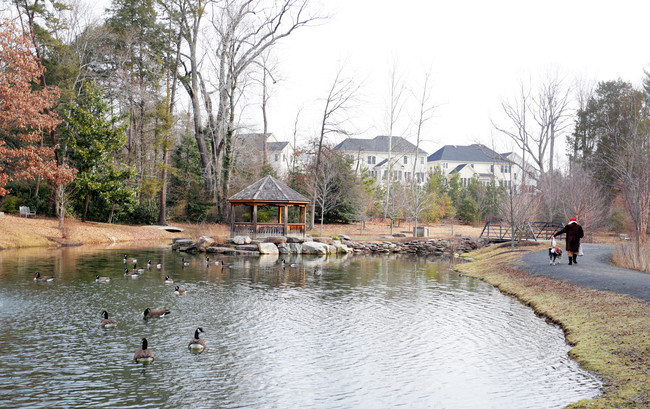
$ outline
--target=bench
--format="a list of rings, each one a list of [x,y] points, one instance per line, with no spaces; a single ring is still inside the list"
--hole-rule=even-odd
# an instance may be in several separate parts
[[[26,206],[20,206],[19,210],[20,212],[20,216],[28,217],[29,216],[34,216],[36,215],[36,211],[34,211],[30,210],[30,207]]]

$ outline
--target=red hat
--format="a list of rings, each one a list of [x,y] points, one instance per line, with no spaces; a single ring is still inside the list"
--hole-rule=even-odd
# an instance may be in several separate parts
[[[572,217],[572,219],[571,217],[569,221],[576,221],[578,220],[574,217]]]

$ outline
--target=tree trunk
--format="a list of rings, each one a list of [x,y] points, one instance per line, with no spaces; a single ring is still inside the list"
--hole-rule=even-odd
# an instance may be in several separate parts
[[[84,208],[82,216],[82,222],[85,222],[87,217],[87,212],[91,195],[87,193],[84,199]]]
[[[166,220],[166,214],[167,180],[167,175],[168,149],[163,149],[163,165],[161,177],[160,207],[158,222],[161,225],[167,225]]]
[[[110,212],[107,223],[110,224],[112,223],[113,215],[114,215],[115,203],[113,203],[111,207],[111,211]]]

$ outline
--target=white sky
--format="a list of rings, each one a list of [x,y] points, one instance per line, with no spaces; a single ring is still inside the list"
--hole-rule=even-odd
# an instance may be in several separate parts
[[[619,79],[640,85],[644,68],[650,69],[650,39],[647,19],[650,14],[650,0],[537,0],[446,0],[319,0],[331,19],[316,26],[299,29],[280,43],[273,53],[278,62],[278,84],[272,85],[269,106],[269,129],[278,139],[292,142],[295,116],[299,108],[303,108],[298,126],[299,144],[318,135],[323,102],[339,65],[362,84],[361,99],[350,123],[359,137],[369,138],[386,133],[390,65],[395,61],[407,85],[419,93],[424,71],[431,70],[436,114],[425,126],[422,148],[430,154],[445,144],[466,144],[480,142],[504,152],[513,149],[512,143],[494,131],[491,120],[504,125],[499,106],[500,100],[511,98],[521,81],[535,80],[552,70],[560,70],[568,86],[578,78],[593,82]],[[415,142],[410,119],[416,116],[416,107],[406,105],[395,133]],[[245,122],[255,131],[262,131],[261,110],[250,106]],[[331,137],[329,142],[338,143],[343,137]],[[110,0],[97,0],[97,4],[110,4]]]
[[[294,119],[299,106],[305,107],[299,126],[300,135],[316,136],[322,109],[322,101],[340,63],[364,85],[364,100],[354,119],[355,129],[361,130],[358,136],[370,138],[386,132],[390,64],[395,60],[409,86],[417,86],[430,66],[434,82],[433,95],[438,108],[435,117],[426,125],[423,148],[430,154],[445,144],[465,144],[481,142],[490,146],[494,144],[504,152],[513,146],[492,129],[490,118],[501,124],[499,103],[501,99],[510,98],[522,79],[538,79],[542,74],[556,69],[563,73],[569,85],[579,78],[595,81],[622,79],[639,85],[645,68],[650,69],[650,40],[647,19],[650,14],[650,1],[553,0],[544,1],[494,0],[429,1],[423,0],[327,0],[326,7],[334,15],[327,23],[314,27],[301,29],[281,43],[276,53],[283,80],[277,83],[270,102],[269,129],[281,140],[292,139]],[[394,134],[403,135],[414,143],[413,133],[402,123]],[[405,123],[417,113],[411,110],[402,114]]]

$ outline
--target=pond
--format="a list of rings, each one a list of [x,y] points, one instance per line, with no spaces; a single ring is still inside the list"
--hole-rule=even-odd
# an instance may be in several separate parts
[[[566,356],[569,349],[560,328],[535,315],[531,309],[484,282],[459,275],[445,261],[404,257],[291,258],[283,270],[276,257],[224,258],[228,266],[207,265],[204,256],[188,256],[164,248],[126,249],[74,248],[0,251],[0,406],[17,408],[124,407],[155,408],[556,408],[600,394],[601,382]],[[156,361],[146,365],[133,362],[133,353],[141,347],[141,338],[146,338]],[[146,270],[136,279],[123,277],[125,252]],[[201,355],[189,352],[188,343],[199,326],[208,348]],[[140,315],[146,307],[170,309],[167,317],[146,320]],[[117,328],[106,329],[99,326],[104,309],[119,322]],[[35,271],[56,277],[53,282],[34,282]],[[95,283],[96,274],[112,278],[109,283]],[[175,284],[187,289],[184,296],[174,295]],[[147,260],[163,265],[146,269]],[[176,283],[164,284],[165,275],[170,275]]]

